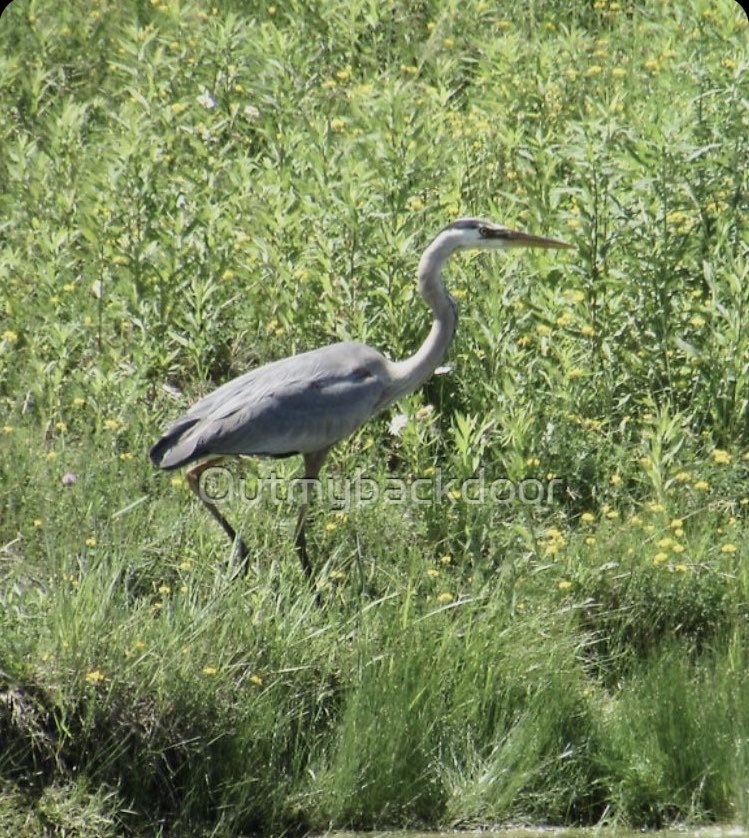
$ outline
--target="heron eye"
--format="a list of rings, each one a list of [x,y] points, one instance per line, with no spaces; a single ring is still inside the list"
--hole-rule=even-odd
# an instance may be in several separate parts
[[[488,237],[490,233],[489,228],[483,225],[478,227],[478,231],[480,236],[484,238]]]

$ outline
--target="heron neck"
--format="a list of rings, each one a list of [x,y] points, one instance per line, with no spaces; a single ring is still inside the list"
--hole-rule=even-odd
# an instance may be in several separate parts
[[[418,270],[418,280],[420,293],[432,311],[433,321],[429,334],[415,354],[408,359],[392,363],[392,389],[388,396],[388,402],[392,402],[418,388],[429,378],[443,359],[453,339],[457,322],[457,305],[447,292],[441,278],[442,266],[456,248],[448,243],[436,242],[426,250],[421,259]]]

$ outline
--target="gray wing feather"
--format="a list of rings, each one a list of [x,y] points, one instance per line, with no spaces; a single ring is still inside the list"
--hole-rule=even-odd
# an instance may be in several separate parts
[[[352,433],[378,410],[382,403],[387,383],[387,361],[371,347],[357,343],[340,343],[271,363],[228,382],[191,407],[152,448],[151,457],[162,468],[174,468],[206,455],[249,454],[278,456],[322,450]]]

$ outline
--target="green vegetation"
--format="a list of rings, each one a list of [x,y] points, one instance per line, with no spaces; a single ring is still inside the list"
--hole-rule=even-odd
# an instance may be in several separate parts
[[[730,0],[479,2],[475,0],[288,0],[284,3],[175,0],[15,0],[0,20],[0,503],[0,833],[21,835],[275,834],[312,829],[495,824],[509,822],[659,824],[749,821],[749,363],[747,19]],[[233,580],[226,539],[177,477],[152,470],[146,451],[169,420],[218,383],[256,364],[339,339],[363,339],[399,358],[410,353],[427,332],[428,316],[412,282],[419,251],[443,224],[470,213],[575,243],[570,253],[456,257],[447,279],[462,308],[451,370],[399,405],[409,420],[395,437],[383,415],[332,454],[327,474],[384,478],[434,476],[562,480],[551,504],[471,503],[462,497],[317,509],[310,533],[324,606],[317,608],[292,549],[293,510],[287,504],[233,502],[253,559],[247,579]],[[238,463],[246,477],[298,473],[296,461]]]

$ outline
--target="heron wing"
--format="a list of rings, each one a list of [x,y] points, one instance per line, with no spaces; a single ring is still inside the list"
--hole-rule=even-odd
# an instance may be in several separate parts
[[[249,454],[279,456],[323,450],[353,432],[380,408],[387,383],[387,361],[377,352],[364,344],[340,343],[268,364],[226,383],[197,403],[167,431],[151,450],[152,460],[162,468],[174,468],[207,455]]]

